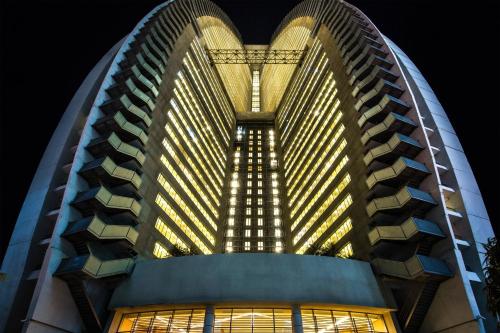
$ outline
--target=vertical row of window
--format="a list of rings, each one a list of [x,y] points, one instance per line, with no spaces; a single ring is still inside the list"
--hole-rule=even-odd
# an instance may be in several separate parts
[[[315,243],[320,242],[322,247],[333,246],[352,229],[351,219],[339,226],[334,224],[348,209],[352,201],[350,193],[345,194],[352,177],[345,172],[350,158],[344,153],[348,142],[343,136],[346,127],[340,122],[343,115],[340,109],[340,102],[333,73],[329,68],[328,59],[319,41],[315,40],[282,103],[277,115],[277,119],[283,151],[283,162],[286,191],[289,206],[292,240],[296,253],[303,254]],[[339,256],[352,256],[352,246],[344,245]],[[324,239],[328,231],[330,236]]]
[[[273,250],[280,253],[283,249],[280,211],[279,186],[278,174],[275,169],[277,165],[277,158],[275,148],[275,135],[273,130],[265,127],[259,128],[245,128],[239,126],[236,133],[236,141],[240,142],[245,138],[246,145],[237,144],[234,156],[233,171],[231,178],[230,189],[228,227],[226,231],[226,252],[241,251],[266,251]],[[268,134],[268,141],[263,137]],[[246,164],[241,166],[243,160]]]
[[[198,40],[194,39],[183,61],[183,66],[174,82],[173,96],[169,103],[165,128],[166,134],[162,142],[166,153],[160,155],[160,161],[168,174],[161,170],[156,179],[165,192],[157,194],[155,202],[166,215],[157,218],[155,228],[169,244],[183,250],[190,249],[192,243],[202,254],[212,254],[211,247],[215,246],[215,232],[218,228],[219,209],[230,139],[230,133],[235,121],[231,105],[213,70],[209,65]],[[169,256],[169,246],[156,241],[153,250],[153,255],[162,258]]]
[[[260,112],[260,74],[259,70],[253,70],[252,75],[252,92],[251,111],[254,112]]]

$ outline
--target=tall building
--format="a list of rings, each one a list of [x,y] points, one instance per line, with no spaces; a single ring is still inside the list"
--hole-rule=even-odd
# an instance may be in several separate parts
[[[84,81],[63,116],[45,152],[19,216],[1,270],[5,277],[0,283],[0,327],[2,332],[107,332],[257,333],[396,332],[493,332],[496,322],[485,306],[482,246],[493,233],[479,190],[456,134],[431,88],[411,60],[358,9],[341,0],[304,0],[283,19],[268,45],[245,45],[229,18],[209,0],[175,0],[158,6],[102,58]]]

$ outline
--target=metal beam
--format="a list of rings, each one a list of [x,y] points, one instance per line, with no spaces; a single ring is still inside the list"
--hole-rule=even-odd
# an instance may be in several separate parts
[[[234,49],[207,49],[207,53],[210,60],[211,64],[299,64],[302,60],[304,52],[303,50],[256,50]]]

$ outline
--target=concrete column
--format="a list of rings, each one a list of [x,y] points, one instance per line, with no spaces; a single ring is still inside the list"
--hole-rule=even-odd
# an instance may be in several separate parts
[[[301,313],[300,305],[296,304],[292,305],[292,318],[293,332],[296,333],[303,333],[303,327]]]
[[[203,333],[211,333],[213,332],[214,324],[214,318],[215,320],[214,311],[214,306],[212,305],[207,305],[205,310],[205,314],[204,323]]]

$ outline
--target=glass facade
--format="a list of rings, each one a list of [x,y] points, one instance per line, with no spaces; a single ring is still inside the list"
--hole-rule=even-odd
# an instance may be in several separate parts
[[[293,315],[291,308],[268,307],[244,308],[237,307],[231,308],[216,307],[213,312],[199,309],[168,310],[122,314],[116,333],[198,333],[206,332],[207,326],[212,333],[295,333],[294,322],[302,322],[303,333],[389,333],[388,327],[383,315],[370,313],[321,308],[309,308],[305,307]],[[205,321],[205,316],[210,316],[209,320]]]
[[[202,333],[204,325],[205,309],[189,309],[187,310],[172,310],[151,312],[133,313],[124,315],[121,320],[117,333],[148,333],[152,332],[173,333]]]
[[[386,324],[382,315],[354,312],[330,310],[318,309],[302,309],[301,312],[304,333],[349,333],[353,332],[366,333],[384,333],[389,332],[387,328]]]

